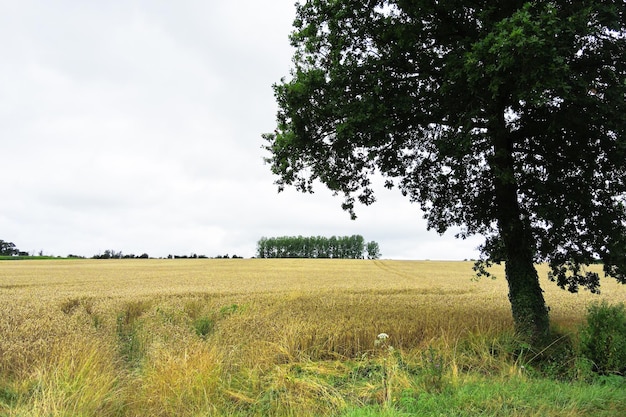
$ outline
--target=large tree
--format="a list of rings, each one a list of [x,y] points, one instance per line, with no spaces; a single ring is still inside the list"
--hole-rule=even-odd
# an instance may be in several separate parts
[[[386,177],[386,187],[398,186],[404,195],[421,206],[430,228],[442,233],[452,227],[460,227],[459,238],[479,234],[487,238],[481,247],[483,263],[504,261],[515,328],[535,341],[550,332],[548,314],[534,263],[548,262],[557,285],[575,292],[581,286],[598,292],[599,275],[585,270],[585,265],[602,260],[606,274],[626,283],[626,101],[626,1],[606,1],[328,0],[311,0],[296,5],[297,11],[291,41],[295,51],[292,75],[274,86],[279,109],[276,132],[264,135],[270,163],[280,190],[289,185],[310,193],[317,180],[345,198],[342,206],[354,216],[354,203],[371,204],[374,200],[371,178],[376,172]]]

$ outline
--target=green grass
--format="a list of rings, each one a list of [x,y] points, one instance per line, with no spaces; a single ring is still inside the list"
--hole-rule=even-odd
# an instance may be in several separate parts
[[[459,385],[447,389],[440,393],[419,392],[410,390],[405,391],[399,401],[391,408],[376,406],[354,408],[340,415],[344,417],[425,416],[453,416],[457,417],[490,416],[494,417],[529,416],[626,416],[626,378],[616,378],[612,381],[598,380],[593,383],[576,383],[555,381],[550,379],[524,378],[501,379],[484,376],[470,375]]]
[[[0,261],[13,260],[15,261],[20,260],[49,260],[70,259],[81,259],[79,258],[72,258],[74,257],[68,258],[64,257],[46,256],[9,256],[1,255],[0,257]]]

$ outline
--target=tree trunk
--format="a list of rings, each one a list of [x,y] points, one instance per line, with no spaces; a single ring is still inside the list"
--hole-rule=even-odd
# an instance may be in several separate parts
[[[491,162],[491,167],[494,173],[495,198],[498,227],[501,240],[504,246],[505,264],[505,271],[509,289],[509,294],[516,331],[523,337],[532,342],[537,342],[549,335],[549,320],[548,311],[539,282],[538,276],[534,263],[534,245],[528,224],[524,220],[518,199],[518,188],[515,176],[515,168],[513,156],[513,144],[505,122],[503,107],[499,113],[500,117],[493,121],[492,130],[494,141],[494,156]]]
[[[548,311],[539,282],[538,275],[534,265],[532,253],[532,243],[525,237],[529,234],[524,230],[523,224],[519,218],[512,218],[505,222],[499,221],[500,234],[505,248],[505,270],[509,291],[509,298],[516,330],[520,335],[532,342],[537,342],[545,338],[549,333],[549,320]]]

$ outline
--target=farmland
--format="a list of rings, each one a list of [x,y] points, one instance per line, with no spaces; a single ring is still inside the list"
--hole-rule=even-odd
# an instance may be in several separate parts
[[[602,385],[586,383],[584,375],[561,382],[533,372],[533,360],[544,352],[523,353],[525,346],[515,340],[502,267],[492,270],[499,279],[473,281],[472,262],[230,259],[130,260],[53,260],[0,262],[0,416],[156,416],[255,415],[408,415],[418,409],[424,416],[442,413],[441,403],[430,411],[428,403],[447,402],[456,415],[575,415],[622,415],[626,410],[622,382]],[[604,300],[614,303],[626,301],[626,287],[604,278],[601,295],[567,293],[546,280],[546,267],[538,267],[554,327],[564,340],[574,339],[590,302]],[[533,405],[530,400],[545,399]]]

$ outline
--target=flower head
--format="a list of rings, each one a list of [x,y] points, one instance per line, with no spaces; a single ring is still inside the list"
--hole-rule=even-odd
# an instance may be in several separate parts
[[[385,340],[389,338],[389,335],[386,333],[380,333],[377,337],[377,339],[383,341],[381,340]]]

